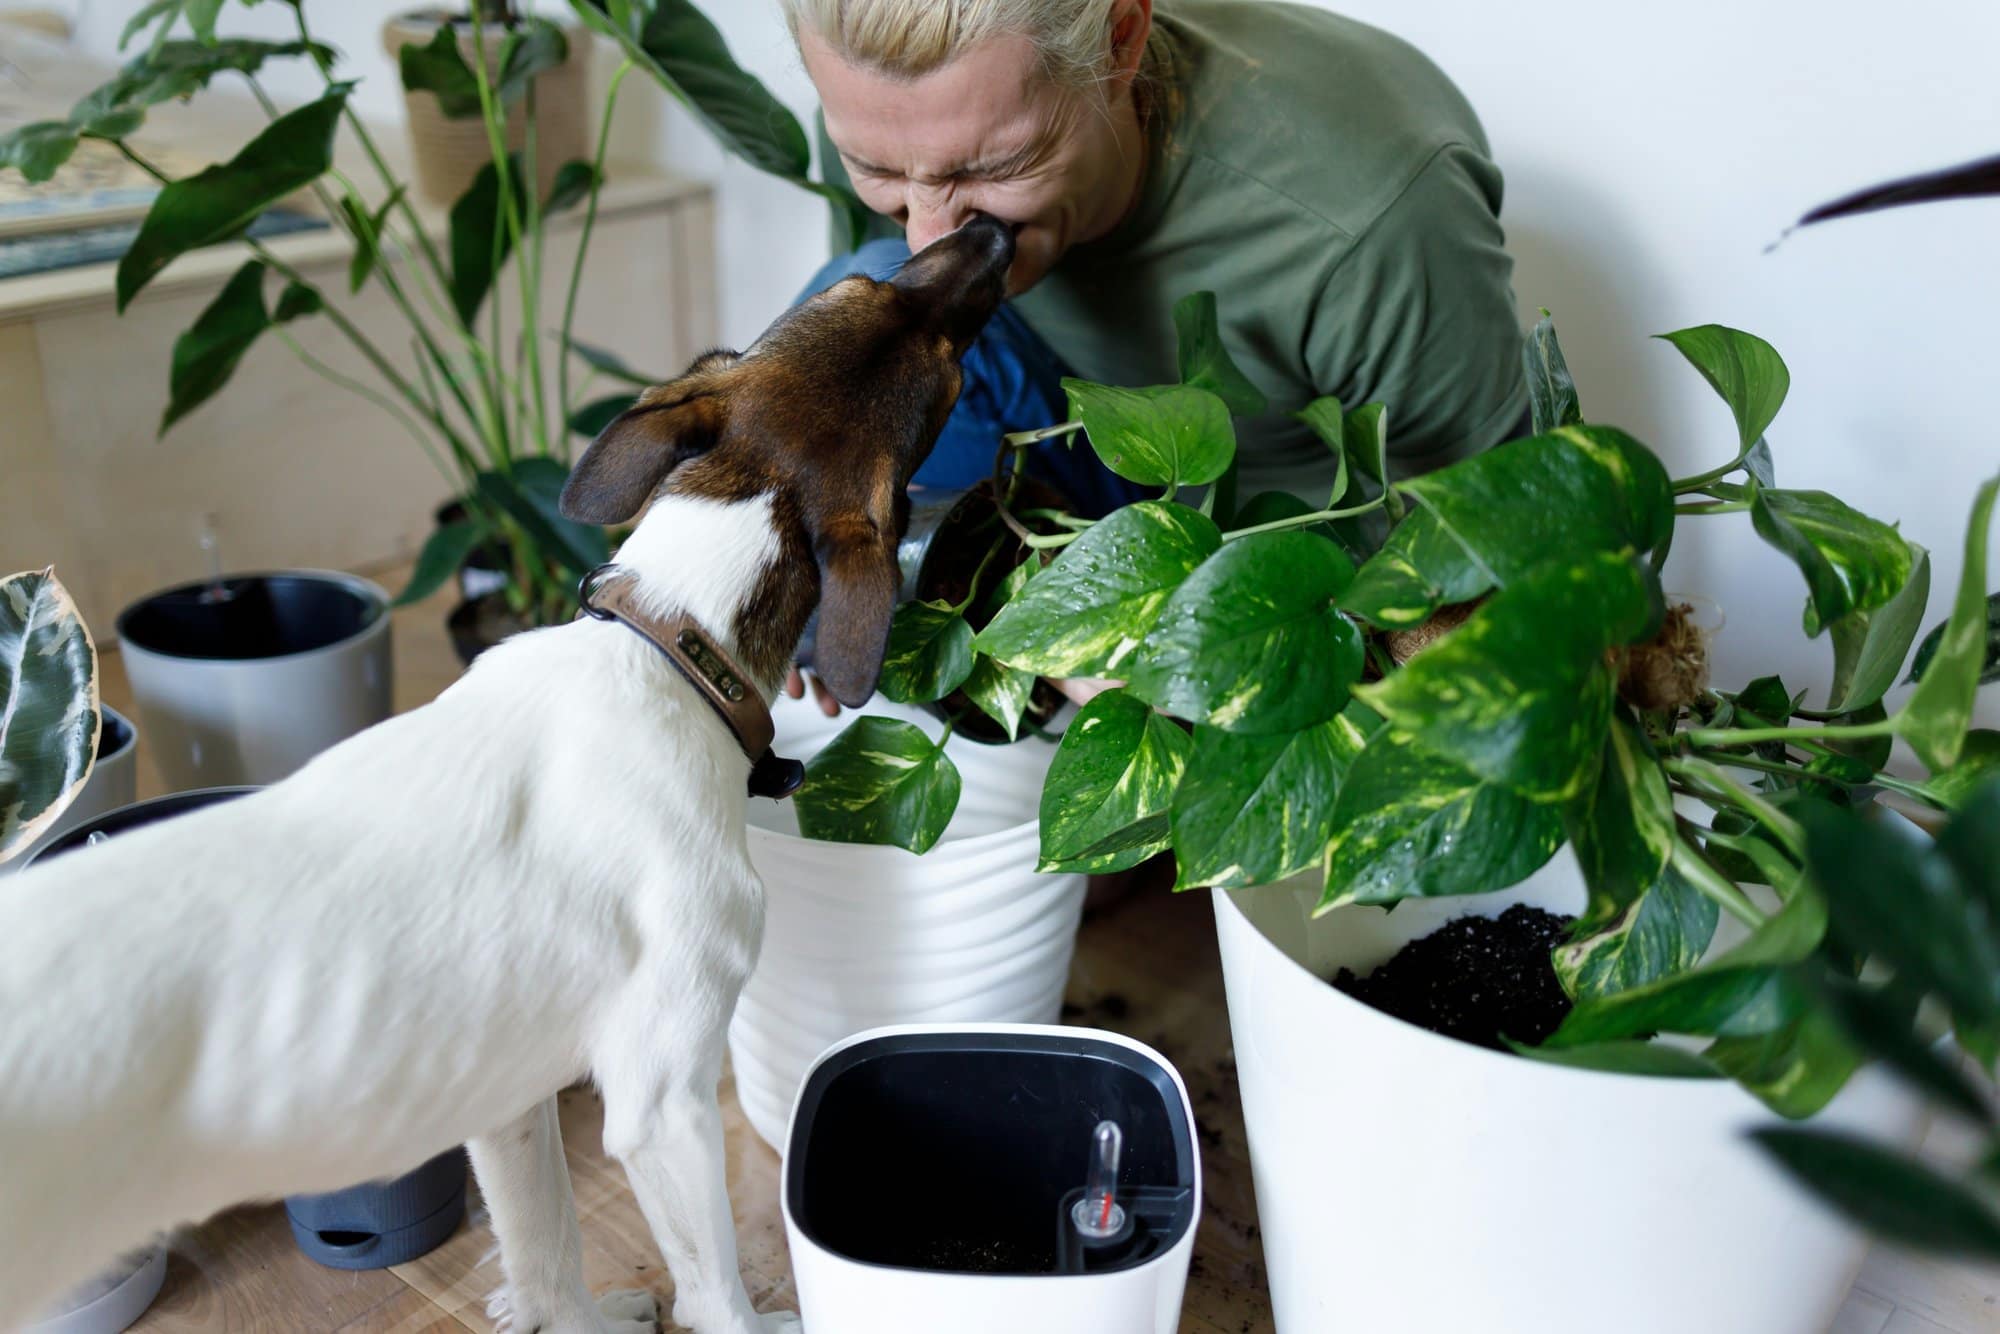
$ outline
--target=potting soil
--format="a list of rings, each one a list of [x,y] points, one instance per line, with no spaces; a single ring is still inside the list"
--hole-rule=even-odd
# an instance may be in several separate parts
[[[1364,978],[1343,967],[1332,983],[1337,989],[1379,1010],[1438,1034],[1497,1050],[1507,1050],[1502,1036],[1532,1046],[1557,1029],[1573,1005],[1556,976],[1549,952],[1564,940],[1575,919],[1517,903],[1498,917],[1464,916],[1410,943]]]

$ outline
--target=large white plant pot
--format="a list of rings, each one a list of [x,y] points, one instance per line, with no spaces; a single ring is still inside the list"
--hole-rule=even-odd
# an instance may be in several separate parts
[[[1493,916],[1515,901],[1575,913],[1586,897],[1573,855],[1566,847],[1547,868],[1511,891],[1465,899],[1405,902],[1392,913],[1357,906],[1312,919],[1319,877],[1213,896],[1274,1313],[1283,1334],[1822,1334],[1842,1300],[1868,1243],[1779,1173],[1744,1133],[1776,1119],[1731,1082],[1654,1079],[1556,1068],[1436,1036],[1349,999],[1326,982],[1343,965],[1365,974],[1409,941],[1466,912]],[[1863,1071],[1813,1124],[1916,1146],[1927,1124],[1921,1103],[1877,1070]]]
[[[954,739],[946,749],[963,776],[961,803],[943,838],[922,857],[891,847],[801,839],[790,802],[750,801],[749,848],[766,894],[765,932],[759,960],[738,1002],[729,1036],[737,1093],[747,1117],[765,1141],[780,1149],[796,1091],[814,1061],[833,1043],[866,1029],[911,1023],[1054,1023],[1058,1018],[1083,902],[1084,876],[1037,874],[1039,792],[1055,747],[1038,739],[998,747]],[[775,709],[779,754],[808,759],[862,713],[910,720],[934,735],[943,725],[927,715],[879,700],[830,721],[811,704],[781,698]]]

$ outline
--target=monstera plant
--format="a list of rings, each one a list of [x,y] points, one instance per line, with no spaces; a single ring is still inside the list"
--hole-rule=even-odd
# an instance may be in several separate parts
[[[71,598],[51,570],[17,573],[0,580],[0,863],[27,847],[56,820],[82,789],[95,759],[101,725],[95,646]]]
[[[1335,482],[1319,507],[1286,495],[1255,496],[1231,512],[1220,484],[1189,506],[1182,488],[1224,481],[1235,449],[1230,417],[1261,407],[1224,354],[1205,293],[1179,307],[1182,384],[1133,389],[1070,381],[1071,421],[1034,436],[1081,434],[1112,471],[1162,492],[1095,521],[1042,511],[1001,538],[962,601],[906,604],[893,624],[882,690],[894,700],[931,701],[966,683],[974,704],[1011,726],[1022,685],[1038,675],[1117,679],[1069,723],[1049,771],[1042,806],[1043,869],[1107,871],[1171,850],[1180,888],[1262,886],[1318,867],[1328,908],[1493,891],[1518,882],[1572,844],[1589,888],[1589,905],[1552,951],[1568,1014],[1531,1056],[1609,1069],[1734,1078],[1790,1117],[1823,1107],[1870,1050],[1854,1023],[1912,1024],[1908,973],[1886,988],[1858,965],[1896,943],[1828,929],[1835,891],[1818,883],[1809,839],[1884,791],[1944,813],[1970,807],[2000,770],[2000,735],[1971,727],[1976,690],[2000,673],[2000,596],[1987,595],[1988,538],[2000,477],[1977,491],[1950,617],[1919,642],[1931,578],[1929,554],[1894,528],[1823,492],[1779,486],[1767,436],[1790,387],[1785,363],[1761,338],[1712,324],[1664,336],[1726,402],[1736,426],[1727,462],[1678,480],[1632,435],[1587,420],[1546,317],[1525,344],[1535,434],[1423,477],[1385,483],[1388,412],[1319,399],[1300,414],[1330,449]],[[1834,679],[1820,706],[1775,676],[1711,689],[1700,618],[1660,584],[1667,551],[1711,523],[1745,522],[1800,569],[1805,634],[1832,641]],[[802,827],[816,836],[928,847],[949,819],[959,786],[942,739],[905,722],[863,717],[814,761],[800,799]],[[1967,1045],[1990,1070],[2000,1037],[1990,972],[1978,1007],[1960,1010]],[[1920,781],[1884,770],[1899,737],[1929,771]],[[1738,919],[1742,943],[1710,951],[1721,916]],[[1924,950],[1973,948],[1924,930]],[[1899,681],[1914,686],[1893,713],[1884,702]]]
[[[173,261],[200,247],[242,241],[246,260],[175,344],[162,434],[224,388],[248,349],[267,336],[286,342],[307,366],[392,415],[453,484],[459,503],[423,549],[404,601],[426,596],[476,551],[500,565],[506,609],[515,622],[550,622],[572,614],[577,577],[608,557],[607,535],[556,513],[575,434],[591,435],[604,416],[586,400],[574,363],[617,380],[637,378],[615,358],[572,339],[577,294],[602,187],[611,114],[625,77],[636,68],[661,83],[734,154],[828,198],[842,219],[860,217],[860,204],[844,189],[809,180],[810,144],[794,116],[734,60],[713,24],[688,0],[570,0],[578,19],[616,46],[624,62],[608,84],[593,158],[562,163],[541,198],[533,128],[535,78],[567,58],[563,27],[512,5],[477,4],[470,13],[483,59],[466,60],[448,23],[431,44],[404,47],[399,70],[406,89],[436,96],[445,116],[483,121],[492,158],[450,210],[448,242],[436,244],[410,201],[408,182],[390,165],[351,103],[355,83],[339,76],[338,53],[313,37],[306,0],[283,0],[296,29],[293,41],[252,40],[218,35],[225,0],[153,0],[135,13],[121,40],[141,47],[114,78],[79,101],[66,120],[32,123],[0,138],[0,165],[44,182],[88,139],[108,142],[160,183],[159,194],[116,270],[116,301],[121,312]],[[151,107],[200,94],[217,80],[241,80],[262,107],[264,122],[231,158],[176,180],[148,158],[141,133]],[[344,293],[316,285],[249,229],[265,210],[306,191],[354,248]],[[545,304],[543,284],[550,219],[581,209],[581,239],[560,306]],[[295,341],[293,324],[325,319],[371,368],[367,382],[327,366]],[[374,284],[408,324],[404,345],[383,345],[344,311],[345,300]],[[320,77],[320,95],[285,111],[262,88],[265,65],[302,60]],[[335,165],[334,140],[343,127],[366,156],[365,185]],[[510,111],[522,107],[529,128],[520,152],[506,150]]]

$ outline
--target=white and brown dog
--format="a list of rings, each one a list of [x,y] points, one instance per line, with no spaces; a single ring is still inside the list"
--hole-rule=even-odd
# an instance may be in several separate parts
[[[716,1094],[728,1020],[760,945],[764,902],[744,837],[748,758],[732,729],[658,649],[626,626],[588,618],[508,639],[435,702],[350,739],[275,786],[51,860],[8,882],[0,896],[0,1328],[13,1328],[110,1257],[160,1230],[248,1199],[330,1190],[401,1172],[467,1141],[501,1249],[511,1323],[522,1334],[637,1334],[656,1319],[647,1293],[589,1294],[553,1095],[588,1072],[602,1088],[607,1150],[623,1164],[675,1281],[674,1321],[705,1334],[796,1328],[796,1316],[755,1314],[739,1277]],[[907,512],[906,487],[957,397],[962,352],[1000,302],[1014,244],[1007,226],[981,217],[918,254],[888,283],[853,276],[786,314],[744,354],[711,353],[614,422],[582,456],[562,500],[566,514],[600,524],[643,518],[618,554],[629,598],[648,614],[697,624],[769,701],[817,604],[816,667],[837,698],[856,706],[873,691],[899,586],[894,550]]]

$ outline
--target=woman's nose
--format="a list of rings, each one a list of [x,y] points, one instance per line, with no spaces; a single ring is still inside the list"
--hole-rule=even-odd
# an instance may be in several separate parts
[[[932,242],[957,229],[969,217],[969,210],[961,203],[949,197],[925,197],[920,195],[910,199],[905,238],[912,252],[920,251]]]

